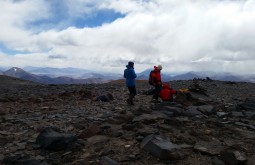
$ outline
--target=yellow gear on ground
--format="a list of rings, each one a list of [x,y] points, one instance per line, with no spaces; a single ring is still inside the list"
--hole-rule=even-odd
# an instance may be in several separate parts
[[[185,93],[189,92],[189,89],[185,88],[182,88],[178,90],[181,91],[179,92]]]

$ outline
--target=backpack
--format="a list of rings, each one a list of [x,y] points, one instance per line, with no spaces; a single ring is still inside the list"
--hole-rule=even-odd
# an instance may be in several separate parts
[[[157,74],[156,71],[152,70],[150,73],[149,78],[149,84],[152,85],[155,83],[156,75]]]

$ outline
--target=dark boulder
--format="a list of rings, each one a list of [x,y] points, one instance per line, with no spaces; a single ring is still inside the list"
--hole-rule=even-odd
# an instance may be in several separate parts
[[[141,143],[140,147],[146,151],[159,158],[165,160],[175,159],[179,159],[181,156],[181,155],[178,151],[180,148],[181,147],[175,144],[174,144],[164,137],[160,135],[156,135],[152,134],[153,135],[147,135],[149,136],[145,137]]]
[[[67,148],[69,144],[77,140],[77,138],[73,135],[71,134],[61,133],[54,129],[50,127],[47,127],[41,131],[36,140],[36,145],[39,147],[44,149],[55,150],[55,151],[60,150]]]

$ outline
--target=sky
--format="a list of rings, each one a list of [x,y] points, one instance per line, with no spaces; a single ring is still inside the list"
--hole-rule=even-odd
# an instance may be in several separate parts
[[[194,71],[204,71],[227,72],[239,74],[255,74],[254,66],[255,62],[255,0],[0,0],[0,67],[18,67],[23,68],[27,66],[63,68],[69,67],[116,73],[122,73],[129,61],[134,61],[135,72],[141,72],[156,65],[162,65],[164,72],[172,73]]]

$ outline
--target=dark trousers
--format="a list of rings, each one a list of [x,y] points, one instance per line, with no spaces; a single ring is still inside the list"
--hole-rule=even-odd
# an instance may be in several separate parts
[[[161,85],[159,86],[155,85],[154,87],[155,87],[153,98],[154,99],[158,99],[160,91],[162,90],[162,86]]]
[[[130,95],[134,97],[136,94],[136,87],[134,86],[130,86],[132,87],[128,87],[129,91],[129,97]]]
[[[135,98],[136,92],[136,87],[134,86],[130,86],[132,87],[128,87],[129,91],[129,98],[127,100],[129,104],[133,105],[134,104],[133,101],[134,96]]]

